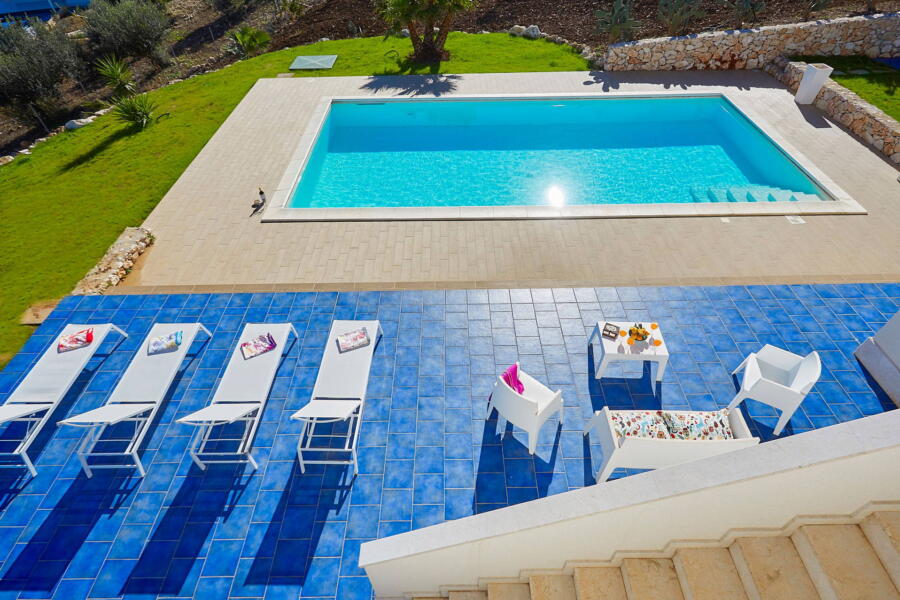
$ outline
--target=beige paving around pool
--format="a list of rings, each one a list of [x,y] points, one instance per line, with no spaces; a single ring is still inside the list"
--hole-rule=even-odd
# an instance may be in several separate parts
[[[257,83],[145,222],[158,238],[119,291],[148,291],[408,288],[419,287],[483,287],[863,281],[900,280],[900,185],[896,169],[814,109],[800,109],[780,83],[760,72],[625,73],[615,74],[578,72],[370,78],[360,77],[265,79]],[[369,95],[571,93],[589,95],[680,90],[724,93],[752,118],[760,121],[808,159],[868,211],[867,215],[805,216],[806,224],[793,225],[784,216],[698,217],[477,221],[317,222],[261,223],[259,216],[247,217],[258,184],[269,191],[276,187],[314,110],[325,97]]]

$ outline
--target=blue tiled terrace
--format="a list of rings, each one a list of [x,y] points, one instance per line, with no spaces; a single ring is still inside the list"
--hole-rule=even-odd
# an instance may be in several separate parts
[[[0,401],[4,400],[66,322],[114,322],[131,336],[113,351],[112,335],[59,408],[32,452],[40,475],[30,481],[23,470],[0,470],[0,598],[298,598],[368,599],[371,587],[356,563],[361,542],[590,485],[601,455],[581,434],[585,417],[600,407],[710,410],[727,405],[737,386],[729,373],[748,354],[767,342],[801,354],[817,349],[824,360],[823,376],[783,434],[789,435],[893,409],[861,370],[851,351],[899,309],[900,284],[852,284],[848,285],[485,290],[335,293],[67,297],[0,375]],[[196,342],[150,434],[142,457],[149,473],[142,481],[132,469],[101,471],[87,479],[73,454],[82,431],[53,425],[60,419],[102,405],[152,323],[199,320],[214,332],[211,340]],[[253,449],[261,469],[221,464],[200,472],[186,453],[194,430],[174,420],[207,404],[244,322],[292,322],[300,333],[280,367]],[[335,319],[380,319],[385,335],[377,349],[361,433],[360,473],[354,480],[345,466],[312,467],[302,476],[294,459],[299,425],[288,417],[308,401],[331,321]],[[562,427],[546,425],[535,456],[530,458],[520,436],[495,437],[495,420],[485,422],[486,399],[496,374],[517,359],[529,374],[564,392]],[[664,382],[656,386],[650,370],[612,366],[601,384],[594,379],[585,336],[598,320],[658,321],[672,354]],[[749,400],[742,407],[753,432],[768,440],[776,420],[774,410]]]

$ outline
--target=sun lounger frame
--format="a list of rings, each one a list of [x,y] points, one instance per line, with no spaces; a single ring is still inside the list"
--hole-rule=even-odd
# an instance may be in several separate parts
[[[366,388],[371,372],[371,367],[376,347],[383,335],[383,331],[379,320],[340,320],[332,323],[326,344],[335,344],[336,336],[355,327],[370,325],[377,331],[370,343],[371,347],[366,347],[349,352],[368,352],[369,356],[364,385],[356,393],[349,395],[344,393],[332,394],[320,389],[320,379],[323,375],[323,369],[329,348],[327,347],[317,378],[312,397],[308,405],[294,413],[291,418],[303,422],[303,427],[297,446],[297,455],[301,473],[305,473],[306,466],[314,464],[335,465],[353,465],[354,475],[358,474],[358,453],[357,449],[366,396]],[[338,423],[348,421],[347,431],[343,433],[316,434],[315,429],[318,424]],[[313,459],[305,457],[303,453],[343,453],[349,454],[346,459],[327,458]],[[317,438],[321,440],[344,439],[343,447],[339,448],[313,445]]]
[[[202,470],[206,470],[208,464],[234,464],[249,463],[256,471],[259,465],[250,452],[277,370],[290,346],[287,341],[292,332],[298,342],[300,338],[292,323],[247,323],[239,336],[231,357],[240,352],[240,343],[244,340],[247,327],[253,325],[288,326],[287,333],[265,395],[260,402],[216,402],[214,394],[213,402],[203,409],[181,418],[178,422],[201,428],[196,443],[192,445],[189,451],[192,461]],[[238,438],[211,437],[213,431],[216,426],[232,424],[237,422],[244,423],[243,434]],[[222,452],[205,450],[209,442],[228,442],[235,441],[240,442],[236,451]],[[213,406],[225,411],[231,408],[231,414],[204,419],[191,420],[192,416],[212,410]],[[218,387],[215,393],[220,393]]]
[[[155,418],[171,385],[198,333],[203,330],[211,339],[212,333],[201,323],[166,323],[157,325],[163,325],[174,330],[178,328],[196,327],[196,331],[190,336],[190,340],[183,340],[184,354],[174,370],[162,396],[155,402],[115,402],[104,406],[133,407],[131,414],[124,414],[119,418],[77,423],[64,420],[59,424],[89,429],[76,452],[79,461],[87,477],[91,478],[95,469],[127,468],[133,466],[126,463],[90,464],[87,459],[94,457],[130,457],[142,478],[147,474],[138,453],[150,424]],[[107,428],[124,422],[133,422],[135,426],[134,432],[130,438],[101,438]],[[128,442],[126,449],[120,452],[96,452],[95,448],[98,443],[107,443]],[[129,367],[137,360],[148,359],[144,353],[151,338],[158,336],[151,328]]]
[[[32,406],[35,410],[28,412],[17,418],[10,419],[6,422],[23,422],[28,423],[24,437],[15,450],[8,452],[0,452],[0,457],[18,457],[28,470],[32,477],[37,477],[37,471],[27,452],[61,401],[68,393],[77,378],[105,340],[108,334],[112,331],[119,333],[121,338],[110,351],[114,351],[128,335],[124,330],[111,323],[102,324],[67,324],[37,361],[43,359],[47,352],[55,351],[60,337],[88,328],[109,327],[99,339],[95,339],[91,346],[92,352],[83,361],[81,367],[72,373],[70,379],[65,386],[60,388],[55,399],[44,402],[29,401],[15,402],[15,393],[28,381],[31,371],[27,374],[2,406],[11,406],[15,405]],[[14,464],[0,464],[0,468],[17,468],[22,465]],[[39,411],[43,413],[38,416]],[[76,352],[82,349],[72,351]]]

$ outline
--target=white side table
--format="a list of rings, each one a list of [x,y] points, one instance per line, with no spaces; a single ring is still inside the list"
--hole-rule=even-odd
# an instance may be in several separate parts
[[[635,324],[630,322],[603,321],[596,324],[588,340],[589,348],[594,342],[595,338],[600,341],[600,358],[599,365],[596,361],[597,350],[595,345],[595,377],[600,380],[610,362],[619,361],[650,361],[659,363],[655,381],[662,381],[668,361],[669,353],[661,329],[652,330],[647,322],[645,326],[651,334],[651,339],[663,341],[661,345],[655,346],[650,341],[636,342],[632,345],[627,345],[627,336],[618,338],[614,342],[602,336],[603,327],[607,322],[617,326],[621,330],[627,330]]]

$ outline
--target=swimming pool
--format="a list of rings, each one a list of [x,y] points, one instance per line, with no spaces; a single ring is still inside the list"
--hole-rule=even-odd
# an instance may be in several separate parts
[[[498,218],[540,216],[538,209],[548,209],[547,217],[563,211],[573,216],[605,216],[609,207],[622,206],[647,215],[649,207],[765,204],[771,208],[802,205],[810,212],[829,204],[834,197],[783,149],[721,94],[650,97],[594,97],[391,99],[387,101],[332,99],[328,102],[300,160],[293,161],[281,187],[283,216],[298,208],[306,215],[327,211],[352,218],[359,214],[375,218],[464,218],[458,209],[486,209],[472,214]],[[733,209],[713,208],[730,214]]]

